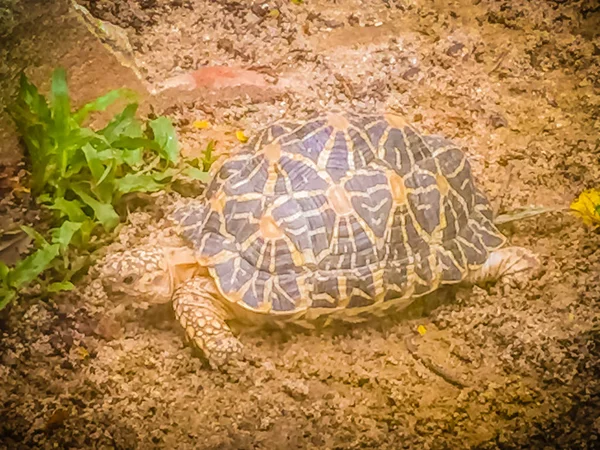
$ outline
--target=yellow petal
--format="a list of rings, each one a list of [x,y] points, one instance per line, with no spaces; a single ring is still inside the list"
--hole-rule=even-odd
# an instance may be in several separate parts
[[[422,336],[424,336],[425,335],[427,331],[425,326],[423,325],[419,325],[417,329],[418,333]]]
[[[244,143],[248,141],[248,136],[247,138],[242,130],[238,130],[235,134],[237,139],[242,143]]]
[[[583,221],[586,225],[600,225],[600,191],[595,189],[592,189],[582,192],[577,199],[570,205],[570,209],[580,216]]]
[[[206,129],[210,127],[210,123],[208,121],[204,120],[193,121],[193,127],[197,128],[198,129]]]
[[[280,15],[280,11],[277,9],[273,9],[269,11],[269,16],[275,18],[279,17]]]
[[[83,347],[79,346],[78,348],[77,346],[77,350],[81,359],[87,359],[89,356],[89,354],[87,350]]]

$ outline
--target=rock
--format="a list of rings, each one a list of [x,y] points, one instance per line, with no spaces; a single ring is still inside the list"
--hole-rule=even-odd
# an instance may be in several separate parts
[[[104,316],[99,320],[97,325],[94,330],[95,333],[107,341],[109,341],[120,338],[123,334],[123,330],[119,322],[118,322],[113,318],[109,316]]]
[[[159,90],[164,90],[174,88],[192,90],[201,88],[214,90],[242,86],[250,86],[267,87],[268,85],[263,75],[257,72],[234,67],[220,66],[206,66],[195,71],[182,75],[171,78],[162,83]]]
[[[419,68],[415,67],[412,67],[403,73],[402,76],[403,79],[406,80],[414,79],[419,73],[420,72]]]
[[[447,56],[456,56],[460,54],[465,47],[465,45],[459,42],[457,42],[450,46],[446,52]]]
[[[61,426],[64,422],[64,421],[68,419],[70,415],[68,411],[62,408],[57,408],[52,414],[48,420],[47,420],[45,428],[49,430],[55,429]]]
[[[494,128],[499,128],[508,126],[508,122],[506,118],[502,115],[497,113],[492,115],[491,115],[489,119],[489,124]]]
[[[283,383],[283,391],[291,397],[296,400],[303,400],[308,396],[309,392],[309,388],[307,384],[302,381],[298,380],[288,380]]]

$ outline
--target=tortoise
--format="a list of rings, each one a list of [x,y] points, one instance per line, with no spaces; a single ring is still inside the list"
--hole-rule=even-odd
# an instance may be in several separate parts
[[[267,318],[278,322],[312,320],[320,317],[351,318],[366,313],[381,314],[391,307],[403,309],[417,299],[443,286],[460,283],[479,284],[500,280],[522,284],[532,277],[539,265],[538,257],[526,248],[505,246],[506,239],[494,224],[490,203],[475,183],[466,154],[449,140],[437,135],[423,135],[396,113],[370,114],[327,112],[305,121],[277,121],[266,127],[218,167],[202,196],[175,210],[168,218],[183,243],[177,246],[147,244],[107,257],[102,271],[104,283],[111,291],[158,303],[172,301],[175,313],[189,340],[202,351],[213,367],[222,367],[244,354],[243,347],[228,324],[233,319],[255,324]]]

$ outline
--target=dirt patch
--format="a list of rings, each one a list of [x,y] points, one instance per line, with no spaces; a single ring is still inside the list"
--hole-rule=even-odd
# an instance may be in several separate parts
[[[205,448],[209,449],[304,448],[429,448],[434,449],[597,448],[600,431],[599,360],[600,234],[587,230],[573,216],[552,214],[503,227],[513,244],[527,246],[541,255],[545,269],[543,275],[524,290],[499,289],[464,291],[424,316],[327,329],[321,332],[251,332],[241,338],[258,360],[234,377],[207,370],[183,343],[181,332],[168,307],[125,306],[89,292],[100,291],[96,281],[72,296],[46,301],[32,296],[17,303],[3,322],[1,441],[7,448]],[[127,28],[142,73],[151,84],[192,71],[208,63],[244,67],[277,76],[292,87],[283,96],[252,102],[242,98],[205,104],[181,101],[169,106],[186,149],[204,148],[207,135],[192,124],[204,120],[220,129],[243,130],[249,135],[276,117],[300,118],[326,106],[371,111],[388,105],[401,111],[423,131],[443,134],[466,146],[478,179],[499,212],[530,204],[545,206],[566,205],[577,193],[599,181],[600,54],[597,43],[598,2],[457,1],[451,2],[343,0],[332,4],[318,0],[299,5],[286,2],[197,1],[160,1],[82,2],[101,16]],[[155,215],[138,213],[121,236],[121,246],[161,229]],[[465,385],[461,388],[430,369],[426,359]],[[405,336],[411,336],[415,349],[407,348]],[[423,337],[415,332],[419,324],[427,329]]]

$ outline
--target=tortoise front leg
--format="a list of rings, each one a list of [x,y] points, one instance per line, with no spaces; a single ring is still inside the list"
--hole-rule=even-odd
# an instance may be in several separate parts
[[[220,304],[219,294],[213,280],[208,276],[197,276],[182,284],[174,293],[173,304],[176,316],[185,330],[187,336],[192,343],[203,352],[213,368],[220,368],[241,354],[243,347],[241,343],[233,334],[230,328],[225,321],[228,317],[226,312]]]

